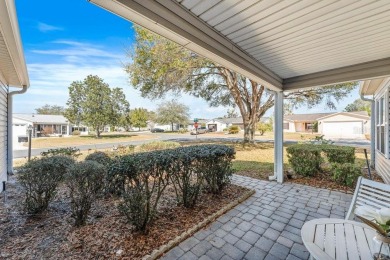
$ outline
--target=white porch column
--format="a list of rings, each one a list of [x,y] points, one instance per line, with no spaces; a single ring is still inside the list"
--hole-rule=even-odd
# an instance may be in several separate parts
[[[282,183],[283,181],[283,92],[281,91],[275,93],[275,99],[274,126],[274,174],[276,177],[277,182]]]

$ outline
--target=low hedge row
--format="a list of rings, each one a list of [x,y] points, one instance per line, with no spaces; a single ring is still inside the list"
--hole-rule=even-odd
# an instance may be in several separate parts
[[[326,145],[306,144],[297,144],[287,147],[288,159],[290,164],[295,173],[305,176],[311,176],[321,171],[321,165],[324,161],[325,157],[329,163],[336,163],[343,164],[348,163],[353,164],[355,161],[355,148],[347,146]]]
[[[231,164],[235,154],[234,148],[222,145],[198,145],[200,146],[179,147],[179,148],[133,154],[117,157],[109,168],[107,177],[111,186],[109,190],[114,191],[121,196],[121,202],[119,205],[119,209],[138,230],[145,230],[147,226],[154,217],[157,211],[159,200],[168,184],[172,183],[174,186],[178,203],[186,207],[194,207],[202,190],[206,189],[215,194],[219,194],[230,181],[230,177],[232,174]]]

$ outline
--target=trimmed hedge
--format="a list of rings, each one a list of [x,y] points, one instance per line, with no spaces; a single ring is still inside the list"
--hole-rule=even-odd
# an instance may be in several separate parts
[[[153,219],[157,211],[157,206],[161,196],[170,181],[174,184],[177,197],[178,203],[186,207],[193,207],[196,203],[203,188],[207,189],[216,194],[220,193],[229,182],[232,174],[231,163],[235,153],[234,148],[222,145],[200,145],[196,146],[180,147],[179,148],[140,153],[118,157],[114,160],[108,172],[109,179],[114,186],[111,189],[116,191],[121,197],[121,202],[119,206],[119,211],[128,218],[129,222],[133,224],[137,230],[145,231],[148,225]]]
[[[239,126],[233,125],[228,128],[228,133],[231,134],[236,134],[240,132],[240,130]]]
[[[353,147],[345,146],[325,145],[323,147],[322,145],[322,150],[325,154],[330,164],[331,163],[355,163],[355,148]]]
[[[35,214],[39,213],[45,210],[54,197],[58,186],[63,179],[64,175],[69,167],[73,165],[75,161],[70,156],[53,156],[49,157],[43,157],[39,159],[34,159],[24,165],[19,169],[17,178],[22,187],[24,194],[24,202],[23,204],[25,209],[28,213]]]
[[[324,159],[321,156],[321,146],[317,145],[305,144],[298,144],[287,147],[288,159],[291,166],[295,173],[305,176],[312,176],[316,173],[320,171],[320,166]]]
[[[94,161],[99,163],[107,167],[112,163],[112,160],[110,156],[105,153],[100,151],[96,151],[96,152],[90,154],[86,156],[85,160],[88,161]]]
[[[288,158],[290,165],[296,174],[307,176],[312,176],[316,173],[321,171],[321,165],[324,161],[324,157],[326,157],[329,163],[349,164],[353,164],[355,161],[355,148],[347,146],[341,146],[326,144],[322,145],[316,144],[296,144],[290,146],[287,148]]]
[[[49,150],[45,152],[41,152],[41,155],[46,157],[55,156],[70,156],[75,158],[81,155],[80,153],[80,149],[79,149],[75,147],[65,147],[67,148],[63,148],[49,149]]]
[[[354,187],[357,180],[361,175],[361,171],[360,167],[352,163],[342,163],[344,164],[338,163],[333,163],[331,169],[332,169],[333,179],[340,184],[350,187]]]

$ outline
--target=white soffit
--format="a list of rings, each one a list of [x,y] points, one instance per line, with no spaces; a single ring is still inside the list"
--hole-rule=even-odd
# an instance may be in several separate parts
[[[360,94],[365,95],[374,95],[376,92],[378,90],[385,86],[390,84],[390,77],[385,77],[387,78],[381,78],[363,81],[360,82]]]
[[[14,2],[13,0],[0,0],[0,80],[3,84],[16,87],[29,86],[29,80],[22,47]]]
[[[185,42],[189,48],[222,64],[238,71],[248,76],[248,72],[267,81],[283,79],[283,88],[287,90],[335,83],[390,75],[390,0],[384,0],[227,0],[91,0],[97,4],[141,25],[150,28],[154,27],[154,31],[165,36],[164,30],[170,31]],[[227,50],[232,51],[249,64],[259,68],[261,73],[257,73],[229,59],[224,63],[222,58],[225,54],[230,58],[235,59]],[[121,9],[133,10],[133,15],[124,15]],[[150,22],[140,22],[137,16],[142,16]]]

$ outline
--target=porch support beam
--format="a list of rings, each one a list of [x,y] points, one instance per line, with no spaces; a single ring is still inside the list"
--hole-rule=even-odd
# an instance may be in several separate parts
[[[382,59],[359,64],[333,69],[300,76],[288,78],[283,80],[283,90],[286,91],[308,88],[316,87],[352,81],[362,80],[374,78],[384,77],[390,75],[390,58]]]
[[[281,91],[275,93],[275,101],[274,124],[274,175],[276,178],[277,182],[282,183],[283,181],[283,103],[284,95]]]

